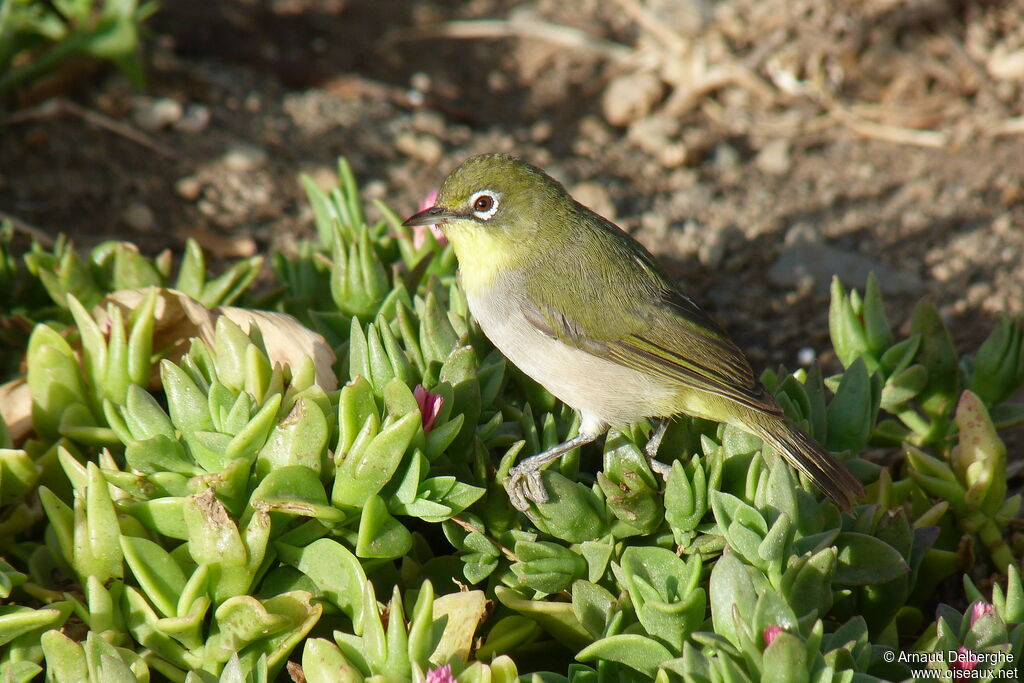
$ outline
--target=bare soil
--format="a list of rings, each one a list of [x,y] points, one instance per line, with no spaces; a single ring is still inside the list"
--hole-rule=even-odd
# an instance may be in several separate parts
[[[166,0],[148,24],[147,87],[140,94],[111,70],[66,71],[44,86],[69,106],[40,103],[41,89],[9,107],[0,140],[0,211],[51,236],[65,231],[83,248],[107,239],[129,239],[151,254],[195,236],[218,256],[229,258],[282,245],[311,230],[311,215],[296,176],[306,172],[325,187],[334,183],[337,156],[350,160],[366,194],[408,214],[464,157],[492,150],[512,151],[557,176],[585,203],[614,219],[648,246],[749,352],[755,366],[806,361],[817,353],[827,362],[827,289],[831,272],[860,287],[868,271],[878,271],[893,323],[904,324],[920,296],[937,300],[960,348],[976,348],[1001,313],[1024,314],[1024,9],[1019,2],[755,0],[426,1],[402,0]]]

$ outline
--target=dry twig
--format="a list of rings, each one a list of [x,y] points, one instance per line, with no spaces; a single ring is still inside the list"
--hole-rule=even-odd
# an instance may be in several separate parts
[[[13,227],[15,231],[23,233],[35,240],[44,247],[49,248],[53,247],[54,241],[51,237],[42,230],[7,212],[0,210],[0,221],[8,221]]]
[[[435,38],[460,39],[503,38],[538,39],[572,49],[589,51],[614,62],[621,62],[634,56],[632,48],[611,41],[593,38],[585,32],[576,28],[528,19],[507,20],[474,20],[446,22],[402,31],[392,36],[392,40],[399,41],[425,40]]]
[[[832,101],[826,105],[829,113],[835,120],[861,136],[895,143],[932,148],[942,148],[950,141],[948,135],[940,131],[915,129],[880,123],[866,119],[855,114],[845,107]]]
[[[65,114],[76,116],[90,124],[136,143],[168,158],[179,159],[180,155],[174,150],[131,126],[100,113],[86,108],[64,98],[57,98],[48,100],[37,106],[12,113],[3,119],[4,125],[13,125],[26,122],[53,118]]]
[[[1024,116],[1018,116],[1005,119],[997,123],[984,131],[985,134],[993,137],[998,136],[1024,134]]]

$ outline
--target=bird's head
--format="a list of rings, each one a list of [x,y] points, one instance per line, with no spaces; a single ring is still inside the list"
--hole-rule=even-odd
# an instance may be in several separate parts
[[[449,174],[442,184],[434,205],[405,220],[405,226],[438,225],[460,252],[460,242],[500,242],[506,239],[519,240],[558,225],[558,219],[573,202],[561,184],[542,171],[510,155],[494,153],[469,158]]]

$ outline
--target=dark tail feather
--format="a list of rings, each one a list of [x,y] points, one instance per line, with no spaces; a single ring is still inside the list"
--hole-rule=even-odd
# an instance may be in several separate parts
[[[763,425],[755,433],[782,454],[789,463],[803,473],[844,511],[849,510],[857,498],[865,496],[863,486],[847,469],[843,464],[811,437],[785,419],[773,417],[770,423]]]

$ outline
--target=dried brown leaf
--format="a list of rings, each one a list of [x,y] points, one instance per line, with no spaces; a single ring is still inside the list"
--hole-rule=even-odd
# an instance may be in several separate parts
[[[333,351],[323,337],[305,327],[295,317],[282,313],[224,306],[208,309],[199,302],[179,291],[160,287],[157,294],[153,349],[176,363],[188,349],[191,339],[197,337],[210,345],[214,344],[216,320],[225,315],[247,333],[252,323],[258,327],[264,340],[271,363],[295,368],[305,357],[310,357],[314,363],[317,384],[327,391],[337,389],[337,378],[332,368],[335,358]],[[101,324],[106,322],[106,304],[118,305],[126,314],[137,307],[148,293],[148,289],[116,291],[104,299],[94,312]],[[154,375],[151,379],[151,386],[160,379]]]
[[[22,377],[0,385],[0,414],[6,424],[11,438],[14,444],[19,444],[32,432],[32,409],[31,394],[26,379]]]

